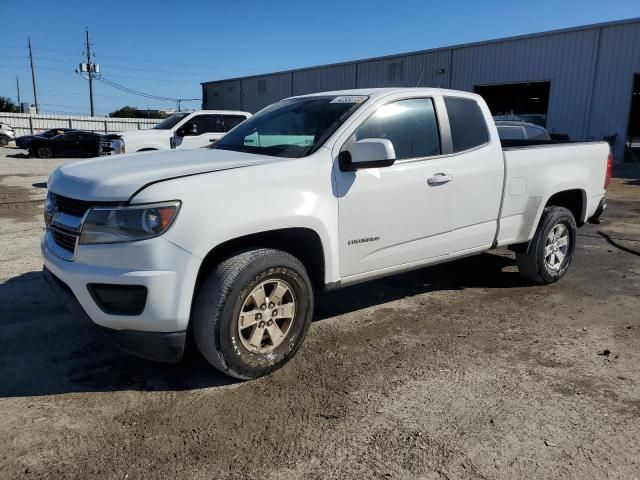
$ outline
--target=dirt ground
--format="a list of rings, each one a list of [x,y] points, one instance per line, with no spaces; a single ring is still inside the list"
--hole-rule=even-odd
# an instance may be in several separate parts
[[[0,478],[216,479],[383,478],[431,479],[604,478],[640,478],[640,169],[626,168],[613,183],[604,222],[579,229],[579,243],[572,267],[561,282],[547,287],[532,286],[518,276],[511,253],[503,250],[325,294],[319,299],[316,316],[306,343],[293,361],[272,376],[251,382],[235,382],[215,372],[195,353],[175,365],[155,364],[127,355],[74,320],[59,307],[42,279],[39,241],[43,228],[41,216],[46,180],[54,166],[68,161],[23,159],[17,149],[0,150]]]

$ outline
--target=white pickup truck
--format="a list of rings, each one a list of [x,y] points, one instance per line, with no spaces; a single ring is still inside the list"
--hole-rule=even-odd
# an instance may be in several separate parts
[[[45,210],[46,233],[41,244],[46,276],[71,307],[80,305],[92,322],[112,333],[120,347],[147,358],[174,362],[182,355],[188,331],[209,363],[233,377],[248,379],[267,374],[288,361],[302,344],[311,322],[315,292],[443,262],[505,246],[515,249],[520,272],[533,282],[543,284],[558,281],[568,269],[577,242],[576,227],[600,215],[613,167],[608,143],[547,144],[502,146],[490,112],[480,96],[457,91],[407,88],[340,91],[289,98],[269,106],[228,133],[210,149],[135,154],[73,163],[57,168],[51,176]]]
[[[250,117],[250,113],[239,111],[228,111],[204,110],[202,111],[176,113],[163,120],[151,129],[121,132],[117,134],[124,143],[123,150],[129,153],[145,151],[164,150],[175,148],[199,148],[208,146],[219,139],[227,132],[243,121]]]

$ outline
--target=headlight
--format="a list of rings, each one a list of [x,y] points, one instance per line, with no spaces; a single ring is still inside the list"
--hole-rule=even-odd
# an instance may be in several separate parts
[[[92,208],[88,213],[83,225],[79,244],[93,244],[127,242],[148,239],[158,236],[166,232],[174,221],[180,207],[180,201],[173,201],[161,203],[124,207],[100,207]]]
[[[120,138],[112,140],[111,141],[112,154],[124,154],[125,152],[125,145],[124,141]]]

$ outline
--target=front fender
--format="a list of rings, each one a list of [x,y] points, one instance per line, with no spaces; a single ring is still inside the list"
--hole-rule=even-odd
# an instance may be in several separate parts
[[[185,177],[152,184],[137,194],[133,203],[142,203],[176,199],[182,202],[180,212],[171,228],[164,236],[168,240],[202,259],[215,247],[228,241],[248,235],[287,228],[306,228],[315,232],[321,240],[324,254],[325,276],[326,284],[339,280],[338,249],[338,220],[337,201],[332,190],[331,177],[331,162],[327,155],[317,154],[299,159],[286,159],[282,161]]]

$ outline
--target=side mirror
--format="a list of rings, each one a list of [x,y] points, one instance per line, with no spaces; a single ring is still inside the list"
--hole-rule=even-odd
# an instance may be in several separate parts
[[[387,167],[393,165],[396,159],[395,150],[392,142],[387,139],[377,138],[361,139],[350,146],[340,154],[340,169],[348,171],[353,171],[358,169]]]
[[[194,124],[186,124],[179,128],[176,132],[176,136],[181,137],[197,135],[197,126]]]

